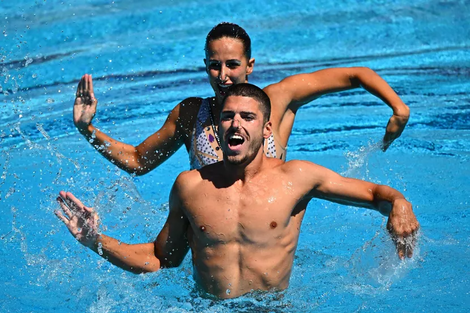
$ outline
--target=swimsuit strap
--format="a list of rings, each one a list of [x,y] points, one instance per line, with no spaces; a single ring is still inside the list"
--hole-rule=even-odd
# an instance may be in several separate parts
[[[216,134],[210,104],[210,98],[204,98],[202,101],[198,111],[191,138],[190,148],[188,152],[189,156],[191,169],[198,169],[204,166],[218,162],[219,158],[217,152],[220,148],[217,138],[212,133]],[[280,151],[277,151],[275,138],[273,134],[264,141],[264,151],[267,157],[285,159],[286,148],[278,143],[277,146]]]
[[[191,145],[189,151],[190,165],[192,169],[197,169],[209,164],[215,163],[219,161],[218,155],[214,149],[221,149],[216,142],[216,138],[211,133],[207,134],[206,131],[210,131],[211,124],[206,123],[211,117],[210,103],[209,98],[203,99],[198,112],[191,140]]]

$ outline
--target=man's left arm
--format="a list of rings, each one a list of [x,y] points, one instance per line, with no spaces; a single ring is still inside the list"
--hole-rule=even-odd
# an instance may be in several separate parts
[[[412,206],[399,191],[388,186],[375,184],[370,182],[344,177],[330,170],[311,163],[303,162],[307,173],[312,175],[308,177],[309,183],[313,187],[309,193],[309,197],[314,197],[331,201],[342,204],[368,208],[376,210],[384,215],[388,216],[387,228],[391,235],[397,246],[397,251],[400,258],[408,257],[412,257],[412,246],[404,244],[414,238],[416,232],[419,228],[419,224],[413,211]]]
[[[283,99],[277,102],[281,103],[286,106],[278,109],[283,112],[291,110],[295,113],[301,106],[323,95],[336,92],[362,87],[369,92],[379,98],[393,110],[393,115],[389,120],[386,129],[386,133],[383,139],[383,150],[385,151],[395,139],[399,137],[403,131],[409,118],[410,113],[409,108],[400,98],[392,88],[377,73],[370,69],[365,67],[353,67],[349,68],[333,68],[325,69],[310,73],[294,75],[286,78],[280,82],[269,86],[265,88],[266,93],[273,99]]]

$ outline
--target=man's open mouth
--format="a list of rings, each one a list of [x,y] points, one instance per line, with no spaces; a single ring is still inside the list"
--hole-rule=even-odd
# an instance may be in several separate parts
[[[236,134],[233,134],[228,137],[228,144],[230,148],[236,147],[241,145],[244,143],[245,139],[241,136]]]

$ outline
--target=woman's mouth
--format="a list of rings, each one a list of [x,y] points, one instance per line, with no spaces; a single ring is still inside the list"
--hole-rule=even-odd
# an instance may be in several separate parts
[[[219,92],[222,96],[226,96],[225,95],[229,89],[232,85],[218,84],[218,88]]]

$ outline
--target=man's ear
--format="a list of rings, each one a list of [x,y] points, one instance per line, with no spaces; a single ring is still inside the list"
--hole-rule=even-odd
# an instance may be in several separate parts
[[[272,132],[272,125],[271,121],[269,121],[265,123],[263,131],[263,138],[267,139],[268,138],[271,136]]]
[[[253,72],[255,61],[255,59],[254,58],[250,58],[252,59],[248,60],[246,72],[247,72],[247,75],[249,75]]]

